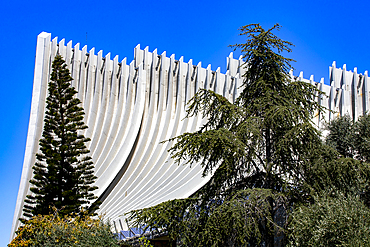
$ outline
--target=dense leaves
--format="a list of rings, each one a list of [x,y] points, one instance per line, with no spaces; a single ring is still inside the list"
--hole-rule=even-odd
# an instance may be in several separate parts
[[[366,114],[360,117],[355,123],[350,116],[346,115],[341,117],[338,117],[327,124],[326,128],[329,132],[326,138],[326,143],[330,146],[337,150],[343,157],[349,157],[366,162],[370,162],[370,114]]]
[[[354,148],[353,143],[353,124],[352,120],[348,114],[342,117],[338,117],[334,119],[328,124],[327,124],[326,128],[329,132],[326,138],[326,143],[330,146],[337,150],[343,157],[353,157]]]
[[[290,237],[288,246],[366,246],[370,245],[370,240],[369,236],[370,226],[369,216],[370,212],[370,168],[369,164],[364,162],[364,156],[359,153],[366,153],[367,150],[359,147],[366,147],[366,138],[367,134],[360,129],[367,129],[370,123],[367,114],[355,122],[348,116],[339,117],[327,124],[328,135],[326,137],[326,142],[329,146],[325,147],[316,161],[310,166],[310,170],[306,173],[311,175],[306,177],[305,186],[309,187],[312,194],[309,201],[297,203],[294,207],[289,225]]]
[[[71,85],[72,78],[65,62],[59,54],[54,59],[52,66],[52,73],[48,86],[49,94],[46,101],[46,108],[42,138],[40,140],[40,151],[36,156],[37,161],[33,167],[34,177],[30,181],[32,194],[28,195],[25,201],[24,212],[24,217],[31,217],[39,214],[46,215],[50,213],[52,206],[56,207],[61,215],[80,212],[82,208],[87,208],[92,200],[96,198],[92,192],[98,187],[93,185],[96,178],[93,174],[93,163],[88,155],[89,151],[84,144],[91,139],[84,137],[80,131],[87,128],[83,121],[84,112],[80,105],[80,100],[75,97],[76,91]]]
[[[17,231],[17,237],[7,246],[13,247],[54,246],[83,246],[87,247],[96,246],[104,246],[108,247],[115,246],[119,246],[118,241],[112,233],[110,224],[101,217],[94,219],[84,213],[82,217],[77,215],[61,216],[56,210],[52,214],[35,216],[30,219],[22,226]]]
[[[360,117],[356,123],[354,125],[353,129],[353,133],[354,139],[353,137],[354,146],[356,151],[355,158],[369,163],[370,161],[370,115],[368,114],[364,114],[366,115]]]
[[[370,246],[370,209],[364,205],[358,196],[350,195],[344,195],[340,193],[323,193],[315,198],[315,203],[308,205],[302,205],[295,210],[292,215],[292,222],[289,227],[291,231],[290,237],[291,239],[289,246],[359,246]]]

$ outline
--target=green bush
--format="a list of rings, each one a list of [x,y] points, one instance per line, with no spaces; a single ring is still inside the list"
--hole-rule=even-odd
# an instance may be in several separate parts
[[[52,214],[34,216],[18,229],[16,233],[17,235],[9,245],[9,247],[34,246],[105,246],[119,246],[118,240],[114,237],[109,223],[105,223],[102,217],[100,217],[95,219],[87,215],[83,216],[61,216],[56,213]]]
[[[345,196],[341,194],[333,196],[322,195],[315,198],[315,203],[299,207],[292,213],[291,223],[289,228],[290,232],[290,242],[288,246],[370,246],[370,211],[357,196],[349,195]]]

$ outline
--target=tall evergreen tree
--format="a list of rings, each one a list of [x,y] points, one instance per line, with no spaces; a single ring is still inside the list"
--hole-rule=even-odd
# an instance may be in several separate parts
[[[40,152],[36,156],[37,161],[33,167],[34,175],[30,182],[32,185],[31,189],[32,194],[27,196],[25,201],[24,212],[24,217],[31,217],[39,214],[44,215],[48,214],[52,212],[52,207],[56,207],[61,215],[73,213],[78,213],[84,208],[88,208],[91,201],[96,198],[92,192],[98,188],[93,184],[96,178],[93,173],[93,163],[88,155],[89,151],[84,144],[90,140],[81,134],[81,130],[88,128],[83,121],[84,110],[79,106],[81,103],[79,99],[75,97],[77,92],[71,84],[72,78],[63,58],[58,54],[55,58],[52,64],[52,72],[50,80],[48,84],[49,95],[46,101],[46,108],[43,133],[39,142],[40,146]]]
[[[272,32],[280,28],[278,24],[265,31],[258,23],[241,27],[241,35],[248,36],[246,43],[231,46],[241,49],[245,63],[243,90],[235,103],[231,103],[224,97],[209,90],[200,90],[188,104],[188,118],[198,113],[209,119],[196,133],[186,133],[174,138],[176,143],[170,150],[176,162],[185,161],[189,164],[200,162],[204,169],[203,174],[212,174],[211,179],[189,199],[168,201],[153,207],[131,212],[130,219],[132,223],[167,229],[170,238],[186,246],[257,246],[262,244],[270,247],[283,242],[284,238],[283,232],[286,228],[288,208],[294,200],[301,200],[305,196],[303,183],[309,175],[310,167],[315,160],[322,144],[319,133],[312,123],[313,114],[324,110],[314,98],[321,97],[321,92],[311,85],[291,78],[289,74],[291,60],[282,56],[281,52],[290,52],[291,43],[280,39]]]

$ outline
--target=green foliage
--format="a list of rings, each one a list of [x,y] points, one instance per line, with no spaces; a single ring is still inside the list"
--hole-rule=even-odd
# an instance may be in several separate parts
[[[303,205],[297,208],[292,214],[292,221],[289,227],[291,240],[288,246],[370,246],[370,211],[357,196],[349,195],[344,195],[340,193],[332,195],[322,194],[314,198],[316,203],[309,205]]]
[[[366,114],[362,116],[355,122],[348,116],[339,117],[330,122],[327,126],[329,133],[326,138],[326,143],[333,148],[343,157],[353,157],[354,159],[347,158],[333,159],[324,163],[315,168],[315,172],[311,172],[321,181],[317,179],[316,184],[322,184],[318,187],[322,189],[327,188],[345,193],[351,193],[360,197],[367,206],[370,206],[370,167],[369,163],[370,159],[370,116]],[[326,181],[330,181],[330,186]]]
[[[306,178],[305,184],[312,186],[312,189],[316,192],[327,190],[334,191],[340,191],[345,194],[353,194],[365,196],[370,196],[370,168],[369,164],[350,158],[334,158],[321,163],[315,163],[311,166],[310,177]]]
[[[52,66],[52,74],[48,85],[49,95],[46,101],[46,108],[42,138],[40,140],[40,152],[36,156],[37,161],[33,167],[34,175],[30,181],[32,194],[26,197],[24,209],[24,217],[31,217],[39,214],[46,215],[50,213],[51,206],[55,206],[61,215],[67,215],[71,213],[78,213],[84,208],[88,208],[90,201],[97,198],[92,193],[97,187],[93,185],[96,178],[93,174],[93,163],[88,155],[89,151],[84,144],[91,139],[84,137],[80,131],[87,128],[83,121],[84,112],[80,105],[80,100],[75,97],[76,91],[71,85],[72,78],[65,62],[59,54],[54,59]]]
[[[326,129],[330,132],[329,133],[326,138],[326,144],[332,147],[338,151],[343,157],[354,157],[353,134],[353,122],[350,116],[346,115],[342,117],[338,117],[334,119],[326,125]]]
[[[266,228],[272,235],[279,234],[283,231],[282,225],[278,225],[271,212],[284,205],[284,197],[280,194],[273,194],[270,190],[262,189],[249,189],[238,191],[231,199],[226,201],[217,207],[215,207],[208,220],[206,226],[207,231],[204,231],[204,235],[202,237],[202,246],[255,246],[261,243],[266,234]],[[270,200],[274,201],[273,208],[271,208]],[[232,220],[225,221],[225,219],[230,219]]]
[[[266,235],[266,228],[271,230],[273,234],[282,234],[284,221],[278,222],[271,212],[273,210],[283,209],[285,203],[285,198],[282,194],[274,193],[270,190],[262,189],[248,189],[238,191],[228,200],[224,202],[209,202],[206,207],[202,208],[198,206],[199,201],[193,199],[173,200],[162,203],[153,207],[134,211],[131,214],[130,219],[134,224],[145,222],[153,228],[165,228],[169,233],[170,239],[182,239],[180,246],[244,246],[248,245],[253,246],[260,244],[263,239]],[[271,208],[270,202],[271,198],[274,202]]]
[[[278,24],[265,31],[258,23],[241,27],[241,35],[248,36],[246,43],[231,46],[242,50],[246,71],[244,75],[243,90],[234,104],[211,90],[200,90],[188,103],[187,117],[200,114],[209,120],[196,133],[186,133],[172,139],[175,143],[170,151],[177,162],[185,161],[189,164],[200,162],[203,168],[203,175],[212,174],[211,179],[190,198],[186,199],[169,201],[150,208],[132,212],[130,220],[136,224],[145,224],[149,227],[165,228],[169,233],[170,239],[177,240],[184,246],[251,246],[260,245],[271,246],[282,243],[286,221],[285,216],[290,206],[292,195],[299,199],[299,194],[311,165],[315,160],[322,147],[319,132],[312,124],[311,120],[314,114],[325,110],[314,100],[322,94],[311,84],[293,80],[289,76],[290,64],[292,60],[282,56],[281,52],[290,52],[291,43],[282,40],[272,33],[279,28]]]
[[[327,124],[326,129],[330,131],[326,139],[326,143],[330,146],[334,148],[344,157],[352,157],[359,160],[370,163],[370,115],[366,114],[360,117],[355,123],[347,114],[346,116],[338,117]]]
[[[368,114],[364,114],[366,115],[360,117],[356,123],[354,124],[353,133],[354,137],[353,139],[355,148],[357,152],[357,156],[354,158],[370,163],[370,115]]]
[[[92,218],[86,214],[82,214],[82,216],[70,215],[61,215],[56,211],[52,214],[35,216],[30,219],[16,231],[17,237],[7,246],[11,247],[54,246],[84,246],[88,247],[93,246],[119,246],[118,241],[114,236],[110,229],[111,229],[110,223],[105,223],[102,217],[95,219]]]

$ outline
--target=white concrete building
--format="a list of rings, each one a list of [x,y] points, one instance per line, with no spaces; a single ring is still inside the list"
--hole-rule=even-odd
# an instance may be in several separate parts
[[[39,142],[42,132],[48,81],[50,77],[52,62],[57,51],[64,57],[74,79],[72,84],[77,90],[85,112],[85,121],[88,127],[84,134],[92,140],[88,145],[95,165],[96,185],[100,188],[95,192],[102,202],[98,213],[105,213],[110,219],[120,223],[116,224],[120,230],[124,218],[123,214],[131,210],[152,206],[167,200],[188,197],[206,183],[207,177],[202,178],[202,168],[195,163],[192,167],[175,165],[167,151],[171,146],[172,142],[160,143],[183,133],[196,131],[204,120],[199,117],[185,118],[185,104],[199,88],[211,89],[233,101],[237,97],[242,81],[241,60],[233,58],[232,52],[227,59],[227,71],[224,75],[219,68],[213,72],[210,65],[204,69],[201,64],[193,65],[191,60],[185,64],[182,57],[176,61],[174,54],[167,58],[166,53],[158,54],[156,49],[150,53],[148,47],[142,50],[139,45],[134,49],[135,59],[127,64],[126,58],[119,62],[118,56],[111,58],[109,52],[104,58],[102,50],[95,54],[94,48],[88,51],[86,45],[81,49],[78,43],[73,46],[71,41],[66,44],[63,38],[59,43],[56,37],[51,41],[51,34],[44,32],[38,35],[31,110],[23,168],[11,233],[12,239],[19,223],[25,199],[30,187],[29,181],[32,177],[32,167],[35,162],[35,155],[39,150]],[[312,75],[309,80],[304,78],[302,71],[297,79],[314,84],[328,96],[318,100],[324,106],[338,113],[325,113],[325,119],[316,116],[314,120],[318,127],[322,126],[323,121],[332,119],[336,115],[350,114],[355,119],[369,110],[369,79],[367,71],[363,74],[358,74],[356,69],[347,72],[345,64],[342,69],[336,68],[335,61],[330,69],[330,85],[325,85],[323,79],[316,83]]]

